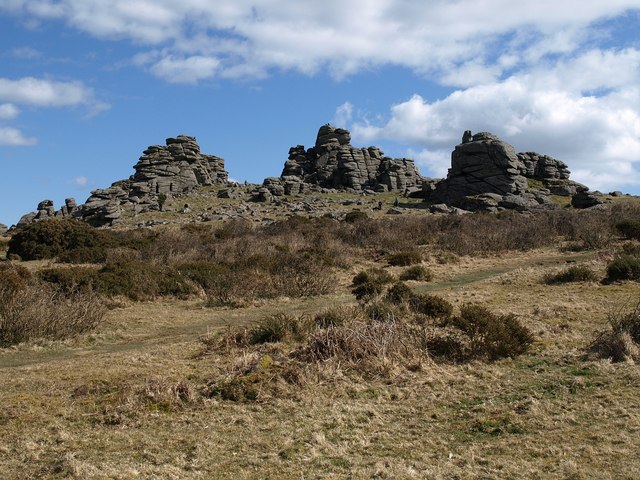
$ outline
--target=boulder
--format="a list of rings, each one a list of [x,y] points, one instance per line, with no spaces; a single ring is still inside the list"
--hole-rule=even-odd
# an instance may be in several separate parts
[[[4,235],[8,231],[8,227],[4,224],[0,223],[0,235]]]
[[[575,208],[580,209],[584,209],[593,207],[604,203],[604,201],[598,197],[595,193],[580,189],[572,196],[571,201],[571,205]]]
[[[451,166],[446,179],[438,183],[434,191],[429,194],[429,200],[435,203],[444,203],[455,206],[459,202],[466,197],[490,193],[502,196],[507,195],[519,195],[525,192],[527,188],[527,180],[522,173],[524,169],[512,146],[489,133],[483,132],[471,136],[466,132],[464,138],[465,142],[457,145],[452,153]]]

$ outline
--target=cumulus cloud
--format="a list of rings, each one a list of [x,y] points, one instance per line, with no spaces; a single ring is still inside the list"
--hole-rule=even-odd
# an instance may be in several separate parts
[[[177,58],[172,56],[168,56],[155,63],[151,68],[152,73],[167,80],[172,83],[184,83],[195,84],[200,80],[213,77],[220,63],[219,59],[201,56],[193,56],[186,58]]]
[[[10,127],[0,127],[0,146],[28,146],[33,145],[38,141],[34,138],[26,137],[20,130]]]
[[[432,175],[444,176],[449,162],[449,151],[458,143],[464,130],[490,131],[513,144],[520,151],[537,151],[557,157],[568,163],[575,179],[598,189],[607,189],[623,186],[640,186],[640,88],[635,80],[640,72],[640,51],[630,49],[621,51],[589,51],[571,61],[562,62],[551,69],[540,69],[512,76],[504,80],[458,90],[441,100],[431,102],[416,94],[407,100],[391,107],[389,118],[381,124],[368,122],[363,118],[352,125],[353,136],[362,142],[386,139],[403,142]],[[616,71],[615,75],[602,73]]]
[[[639,9],[638,0],[564,0],[525,0],[517,2],[500,0],[475,0],[415,2],[404,0],[328,0],[321,2],[235,0],[231,2],[209,2],[201,0],[32,0],[4,0],[0,9],[24,16],[28,20],[46,21],[56,19],[99,38],[128,39],[139,45],[162,46],[166,62],[155,65],[151,72],[176,82],[176,66],[179,58],[201,76],[263,75],[273,68],[299,71],[310,75],[324,70],[339,78],[367,68],[390,64],[404,66],[425,74],[432,74],[460,86],[470,86],[471,82],[495,80],[504,70],[520,62],[535,62],[546,55],[571,53],[590,36],[589,28],[594,22]]]
[[[0,120],[10,120],[16,118],[19,114],[19,109],[14,105],[10,103],[0,104]]]
[[[70,82],[61,82],[30,77],[26,77],[15,80],[0,77],[0,100],[43,107],[57,107],[70,106],[82,104],[91,104],[94,100],[94,95],[92,90],[81,83],[76,81]]]
[[[37,108],[68,107],[82,105],[87,108],[87,116],[91,117],[111,107],[107,104],[96,100],[92,89],[77,81],[64,82],[28,77],[17,79],[0,78],[0,101],[9,102],[0,104],[0,121],[5,122],[13,120],[21,113],[16,104],[26,105]],[[0,125],[0,145],[11,146],[28,146],[37,143],[35,138],[25,136],[20,130],[12,126]]]

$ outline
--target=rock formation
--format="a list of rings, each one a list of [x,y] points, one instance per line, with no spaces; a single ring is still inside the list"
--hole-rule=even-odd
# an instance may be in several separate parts
[[[551,157],[533,152],[516,153],[513,147],[490,133],[483,132],[473,135],[470,131],[466,131],[460,144],[456,146],[452,154],[451,166],[446,179],[436,183],[426,197],[427,201],[437,207],[438,211],[442,210],[442,204],[471,211],[497,211],[503,209],[511,209],[521,211],[533,211],[559,208],[556,204],[549,199],[549,195],[571,196],[588,188],[569,179],[570,172],[564,163]]]
[[[350,131],[325,124],[319,129],[314,147],[307,149],[301,145],[292,147],[280,178],[267,178],[262,187],[275,196],[303,193],[324,188],[359,192],[367,189],[379,192],[392,191],[404,192],[408,189],[421,188],[422,180],[412,160],[403,158],[395,159],[388,157],[377,147],[357,148],[350,144]],[[263,198],[266,192],[262,191],[257,194]]]
[[[8,230],[8,227],[4,224],[0,223],[0,235],[4,235]]]
[[[228,174],[224,168],[224,159],[215,156],[202,154],[195,137],[181,135],[166,140],[166,146],[149,146],[134,167],[136,173],[127,180],[116,182],[109,188],[95,190],[80,210],[80,217],[96,226],[111,225],[118,222],[125,208],[129,207],[136,211],[142,211],[159,207],[158,200],[159,196],[174,196],[190,193],[196,186],[208,186],[216,184],[227,184]]]
[[[78,209],[75,198],[65,198],[65,204],[61,209],[56,211],[52,200],[47,199],[40,202],[37,207],[36,211],[28,213],[22,216],[18,222],[17,227],[21,227],[33,222],[49,218],[60,217],[68,217],[75,216],[78,211]]]

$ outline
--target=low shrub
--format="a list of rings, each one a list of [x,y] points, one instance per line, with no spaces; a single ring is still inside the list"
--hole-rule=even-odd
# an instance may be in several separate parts
[[[640,257],[640,242],[634,242],[628,242],[623,245],[621,251],[622,254],[627,255],[633,256]]]
[[[621,309],[610,313],[608,319],[610,328],[598,334],[593,342],[589,345],[588,350],[593,354],[600,358],[609,359],[615,362],[628,361],[626,360],[640,361],[640,302],[630,309]]]
[[[470,346],[470,353],[473,357],[486,358],[493,360],[505,357],[512,357],[524,353],[533,342],[533,336],[529,329],[522,325],[514,315],[496,315],[482,305],[476,304],[464,304],[461,308],[459,315],[451,318],[448,323],[462,331],[469,338]]]
[[[640,280],[640,256],[622,254],[613,259],[607,266],[607,281],[630,280]]]
[[[422,261],[422,255],[419,251],[415,250],[409,250],[390,255],[387,259],[388,263],[393,266],[408,266],[418,264]]]
[[[632,219],[626,219],[616,224],[615,226],[618,231],[622,235],[627,239],[640,240],[640,220]]]
[[[400,280],[406,281],[409,280],[420,281],[427,282],[433,280],[433,274],[430,270],[425,267],[421,265],[413,265],[400,274]]]
[[[572,266],[558,273],[554,274],[549,273],[544,276],[544,283],[551,285],[564,283],[577,282],[596,281],[598,277],[596,273],[590,267],[583,265],[575,265],[577,266]]]

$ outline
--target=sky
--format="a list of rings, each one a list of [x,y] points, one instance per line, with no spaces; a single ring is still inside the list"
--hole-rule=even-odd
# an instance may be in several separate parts
[[[596,190],[640,194],[640,0],[323,0],[0,0],[0,222],[10,226],[44,199],[53,199],[58,209],[69,196],[83,203],[92,191],[134,174],[133,166],[146,146],[164,144],[165,138],[182,134],[196,136],[203,152],[223,157],[231,178],[256,183],[281,173],[290,145],[313,146],[318,128],[327,122],[351,130],[353,146],[380,146],[388,156],[414,158],[423,176],[446,177],[450,154],[465,130],[492,132],[521,151],[536,151],[567,162],[574,179]]]

